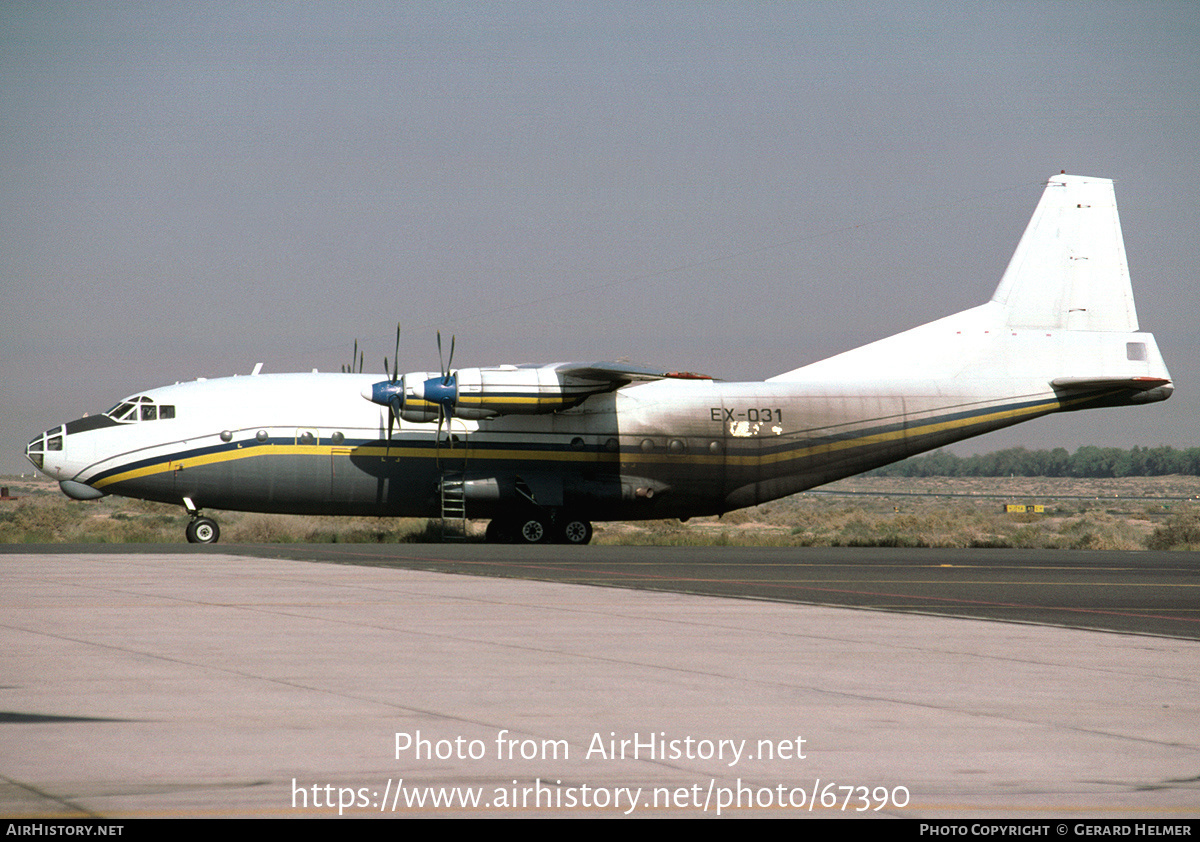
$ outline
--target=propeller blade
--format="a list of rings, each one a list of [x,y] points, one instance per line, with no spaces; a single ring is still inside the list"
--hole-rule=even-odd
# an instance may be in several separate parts
[[[452,335],[449,357],[446,367],[443,374],[443,385],[448,385],[451,375],[451,370],[454,353],[456,336]]]
[[[437,434],[437,446],[440,451],[442,444],[442,433],[443,423],[447,421],[452,417],[447,409],[439,405],[438,433]],[[452,425],[446,423],[446,442],[449,449],[453,450],[453,434]]]
[[[399,322],[397,326],[395,349],[393,360],[393,368],[391,378],[391,383],[396,383],[398,376],[398,351],[401,327]]]
[[[399,396],[394,395],[388,405],[389,413],[389,419],[388,438],[391,439],[394,425],[400,414],[400,400]]]

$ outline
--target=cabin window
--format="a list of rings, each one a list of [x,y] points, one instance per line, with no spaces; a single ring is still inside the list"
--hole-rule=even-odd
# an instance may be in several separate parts
[[[175,405],[159,405],[159,419],[162,420],[175,419]]]

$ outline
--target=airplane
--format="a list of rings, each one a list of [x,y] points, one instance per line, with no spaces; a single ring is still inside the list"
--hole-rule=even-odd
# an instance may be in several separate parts
[[[399,373],[395,357],[382,376],[351,369],[331,373],[254,374],[182,383],[139,392],[100,415],[86,416],[34,437],[25,455],[72,499],[89,500],[112,494],[182,505],[191,516],[185,537],[193,543],[216,543],[220,527],[203,509],[299,514],[393,516],[488,520],[486,539],[494,542],[587,544],[593,536],[593,521],[705,517],[766,502],[955,442],[1055,412],[1143,404],[1168,399],[1174,387],[1153,335],[1139,330],[1112,180],[1063,174],[1051,177],[990,302],[758,382],[724,382],[700,375],[611,362],[510,365],[452,370],[453,348],[442,370]]]

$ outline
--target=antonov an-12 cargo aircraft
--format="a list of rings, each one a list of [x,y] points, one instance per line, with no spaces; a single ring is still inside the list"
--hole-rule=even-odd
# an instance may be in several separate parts
[[[1112,181],[1064,174],[1052,177],[990,302],[759,382],[721,382],[699,375],[605,362],[452,369],[453,351],[441,371],[399,374],[394,360],[381,377],[349,369],[339,373],[258,374],[187,382],[139,392],[107,411],[53,428],[29,443],[26,456],[74,499],[87,500],[113,494],[183,505],[192,517],[185,534],[191,542],[216,542],[219,526],[202,509],[308,514],[431,517],[448,522],[488,519],[490,541],[589,543],[594,521],[712,516],[782,497],[957,441],[1054,412],[1141,404],[1168,399],[1174,388],[1153,336],[1139,330]]]

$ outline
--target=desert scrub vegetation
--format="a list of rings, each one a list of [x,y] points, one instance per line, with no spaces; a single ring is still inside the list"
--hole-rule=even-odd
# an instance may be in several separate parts
[[[595,524],[594,543],[607,545],[712,546],[838,546],[1148,550],[1200,551],[1200,478],[1188,477],[1105,479],[1035,478],[894,478],[862,477],[833,484],[828,491],[806,493],[717,517]],[[0,502],[0,543],[182,543],[188,518],[181,507],[111,497],[85,502],[68,500],[49,482],[21,486],[9,481],[20,500]],[[214,511],[225,543],[408,543],[440,541],[440,523],[423,519],[288,516]],[[1041,503],[1044,512],[1007,513],[1004,503]],[[483,523],[473,523],[470,540],[482,540]]]
[[[237,543],[429,543],[441,541],[441,531],[438,522],[422,518],[356,518],[278,515],[251,513],[226,513],[221,515],[222,529],[222,541]]]
[[[60,494],[54,490],[33,488],[16,500],[0,503],[0,543],[182,543],[189,518],[182,507],[107,496],[97,501],[73,501]],[[436,542],[441,536],[439,525],[426,519],[314,517],[231,512],[214,512],[221,528],[221,541],[228,543],[376,543]]]
[[[1147,541],[1147,548],[1155,550],[1181,550],[1200,551],[1200,507],[1193,505],[1170,516],[1164,524],[1155,528]]]
[[[166,542],[176,540],[187,523],[187,517],[182,510],[135,501],[101,499],[93,505],[83,504],[58,495],[35,495],[0,504],[0,543],[123,543]]]

